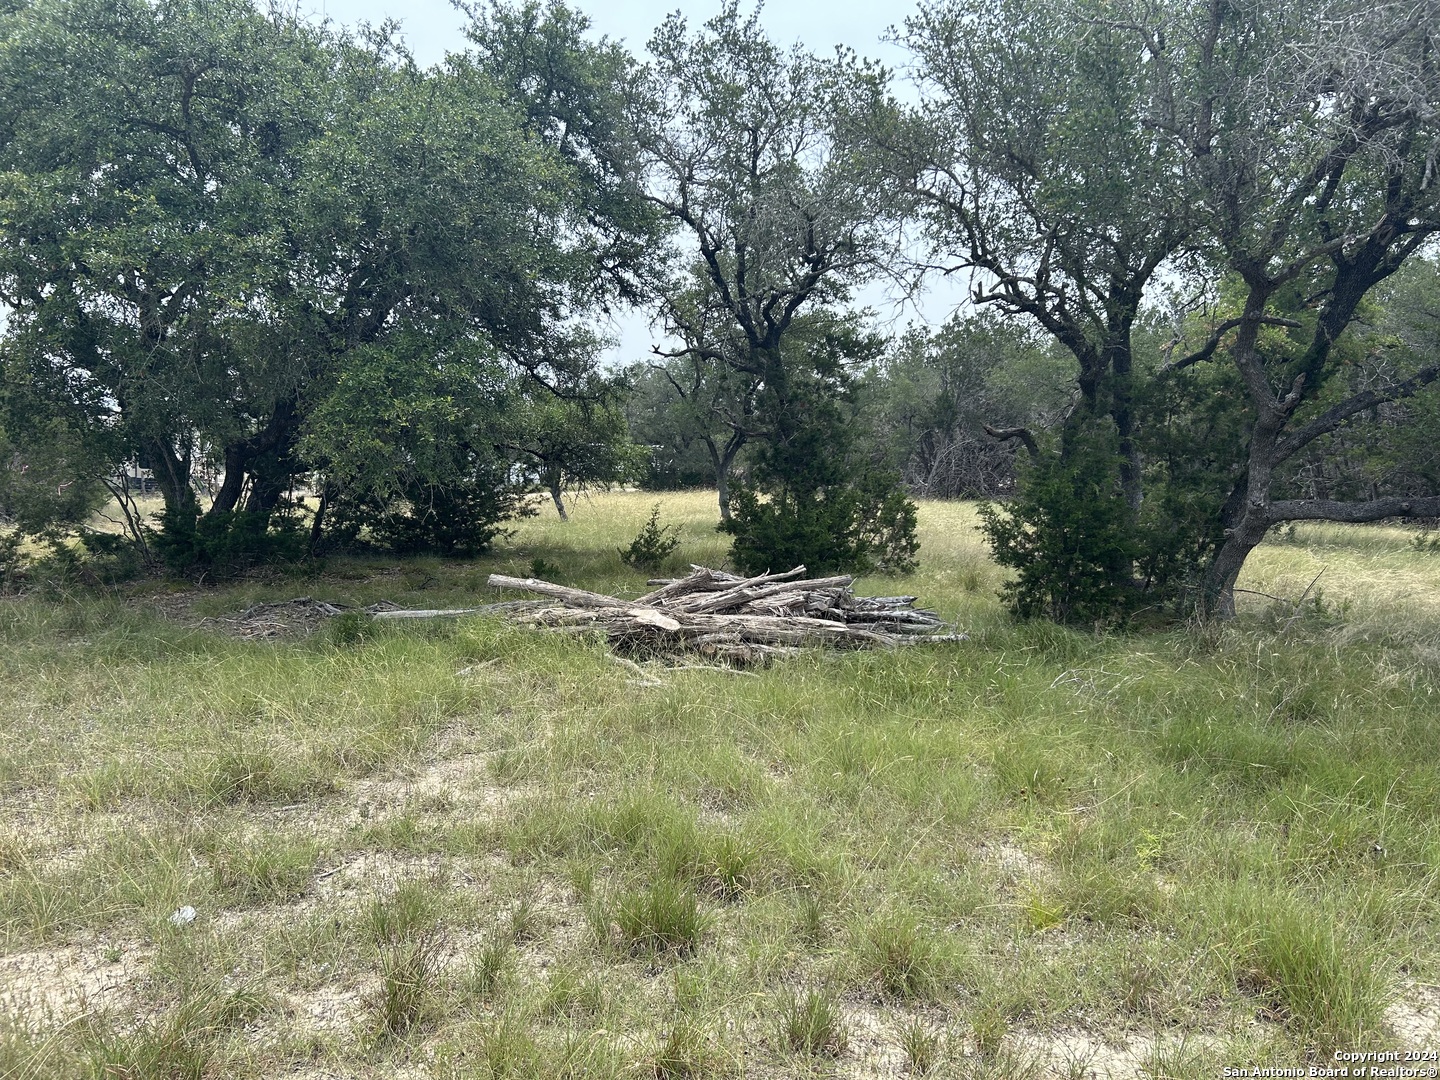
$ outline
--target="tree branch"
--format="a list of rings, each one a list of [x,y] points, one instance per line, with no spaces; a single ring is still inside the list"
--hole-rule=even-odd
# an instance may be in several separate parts
[[[1245,317],[1241,316],[1227,320],[1215,328],[1204,346],[1178,360],[1168,362],[1159,369],[1161,374],[1168,374],[1207,360],[1214,354],[1225,334],[1246,322]],[[1303,327],[1300,322],[1275,316],[1260,316],[1256,321],[1263,325],[1273,325],[1295,329]]]
[[[995,428],[987,424],[982,424],[984,431],[993,438],[1004,441],[1012,439],[1019,439],[1024,445],[1032,457],[1037,457],[1039,452],[1037,442],[1033,434],[1026,427]]]
[[[1314,499],[1287,500],[1270,503],[1267,516],[1271,524],[1297,520],[1319,520],[1352,523],[1363,523],[1392,518],[1419,518],[1440,517],[1440,496],[1410,497],[1396,496],[1360,502],[1344,502]]]
[[[1274,465],[1282,463],[1312,441],[1339,428],[1349,418],[1368,409],[1413,395],[1440,377],[1440,364],[1432,364],[1386,390],[1369,390],[1355,395],[1293,431],[1278,442],[1271,460]]]

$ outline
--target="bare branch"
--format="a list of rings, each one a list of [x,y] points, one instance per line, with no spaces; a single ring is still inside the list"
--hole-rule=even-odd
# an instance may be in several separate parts
[[[1037,457],[1039,452],[1037,442],[1032,432],[1025,427],[995,428],[987,424],[982,424],[983,430],[993,438],[1004,441],[1014,439],[1020,440],[1032,457]]]
[[[1349,418],[1379,405],[1412,396],[1440,377],[1440,364],[1432,364],[1404,380],[1386,389],[1365,391],[1355,395],[1293,431],[1277,442],[1271,460],[1274,466],[1288,459],[1310,442],[1341,427]]]
[[[1244,316],[1227,320],[1214,329],[1203,347],[1177,360],[1168,362],[1159,369],[1161,374],[1168,374],[1207,360],[1215,353],[1224,335],[1246,321]],[[1255,321],[1261,324],[1279,326],[1290,328],[1301,328],[1303,324],[1297,321],[1274,316],[1259,316]]]

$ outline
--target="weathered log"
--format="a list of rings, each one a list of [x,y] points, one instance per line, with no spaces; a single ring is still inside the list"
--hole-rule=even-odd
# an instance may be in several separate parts
[[[705,568],[701,568],[685,578],[660,582],[661,587],[636,599],[636,604],[652,604],[698,591],[727,588],[729,584],[718,581],[713,572]],[[656,582],[647,582],[647,584],[656,584]]]
[[[476,615],[510,613],[532,609],[540,605],[537,601],[509,601],[468,608],[450,609],[402,609],[398,608],[377,610],[368,612],[374,620],[396,620],[457,617]]]
[[[938,617],[926,612],[896,608],[879,610],[856,610],[847,613],[849,622],[855,623],[892,622],[934,626],[940,624]]]
[[[788,595],[803,596],[828,587],[847,587],[853,579],[846,577],[818,579],[814,582],[776,581],[777,575],[752,579],[723,592],[696,597],[688,597],[676,605],[687,611],[696,612],[722,611],[731,607],[737,607],[771,596]]]
[[[553,598],[573,606],[592,608],[627,607],[635,606],[635,602],[549,583],[533,578],[520,579],[492,573],[487,579],[489,587],[526,591]]]
[[[783,573],[759,575],[731,582],[720,582],[712,575],[706,575],[707,582],[715,582],[724,586],[723,590],[700,596],[692,595],[679,599],[682,594],[673,591],[662,598],[667,606],[681,606],[688,610],[720,610],[732,603],[744,602],[738,599],[749,589],[753,589],[773,583],[788,582],[806,571],[802,566]],[[702,575],[691,575],[697,578]],[[677,589],[678,585],[670,588]]]
[[[549,598],[545,601],[511,601],[514,616],[552,631],[571,634],[602,633],[617,650],[634,656],[695,650],[707,656],[747,663],[787,654],[805,645],[826,644],[836,647],[866,647],[964,640],[964,635],[933,633],[942,624],[935,613],[911,608],[914,597],[854,597],[848,575],[804,580],[805,568],[745,577],[695,566],[691,575],[677,579],[656,579],[653,590],[633,602],[542,581],[490,575],[491,586],[523,590]],[[395,613],[395,617],[421,617],[424,613]],[[483,609],[459,609],[452,614],[466,614]]]

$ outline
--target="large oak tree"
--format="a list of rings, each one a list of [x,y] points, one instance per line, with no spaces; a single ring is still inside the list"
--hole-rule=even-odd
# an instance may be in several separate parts
[[[106,445],[110,467],[132,454],[155,471],[173,528],[243,510],[267,516],[299,474],[317,467],[336,480],[358,475],[353,447],[365,444],[369,412],[354,414],[355,438],[307,429],[338,388],[404,372],[401,398],[416,384],[459,400],[521,374],[557,389],[576,384],[595,360],[594,338],[577,319],[615,297],[636,292],[654,217],[639,200],[620,113],[619,54],[583,39],[584,22],[562,7],[497,9],[476,21],[473,52],[421,71],[385,30],[352,36],[238,0],[35,0],[0,17],[0,299],[10,310],[6,336],[11,380],[50,388],[44,399],[66,425]],[[422,412],[397,447],[394,490],[451,482],[490,481],[499,439],[480,430],[457,457],[429,453]],[[202,463],[219,475],[210,505],[202,509],[195,488]],[[544,40],[546,82],[526,74],[535,40]],[[420,477],[426,460],[451,471]]]

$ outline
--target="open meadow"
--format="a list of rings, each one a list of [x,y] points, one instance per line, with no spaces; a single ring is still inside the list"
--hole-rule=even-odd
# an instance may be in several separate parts
[[[149,581],[103,595],[55,583],[0,602],[0,1000],[0,1076],[33,1078],[650,1077],[1220,1077],[1223,1066],[1334,1066],[1336,1050],[1440,1051],[1440,556],[1401,527],[1302,526],[1256,551],[1236,623],[1125,635],[1011,622],[969,503],[922,503],[920,571],[905,579],[862,578],[858,592],[918,594],[970,640],[898,651],[809,652],[760,671],[619,664],[601,643],[518,629],[492,618],[373,625],[359,613],[289,626],[279,602],[303,595],[341,605],[464,606],[499,599],[484,583],[493,570],[634,597],[646,586],[618,557],[658,499],[663,520],[685,523],[672,569],[723,561],[711,494],[613,493],[578,499],[566,524],[546,505],[481,560],[335,560],[306,574],[272,572],[216,589]]]

